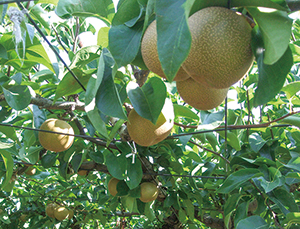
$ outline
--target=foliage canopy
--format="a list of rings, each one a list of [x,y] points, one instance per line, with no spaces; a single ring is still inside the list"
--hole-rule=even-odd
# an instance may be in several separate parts
[[[299,228],[300,144],[300,80],[299,73],[300,51],[300,20],[293,16],[286,1],[282,0],[207,1],[201,0],[120,0],[116,8],[111,0],[36,0],[3,4],[0,0],[1,20],[0,57],[0,203],[0,228],[210,228]],[[227,100],[215,109],[207,111],[200,111],[184,103],[178,94],[173,78],[189,53],[191,41],[187,18],[204,7],[219,6],[230,8],[248,16],[255,24],[252,33],[252,48],[255,55],[255,62],[247,75],[238,83],[230,87]],[[175,125],[169,137],[163,141],[150,147],[142,147],[131,141],[126,131],[127,113],[133,107],[143,117],[155,123],[167,97],[172,100],[175,116]],[[45,150],[40,144],[38,138],[38,129],[47,118],[57,118],[67,121],[73,127],[75,134],[74,143],[68,150],[58,153]],[[167,80],[161,78],[147,70],[141,56],[141,39],[147,27],[155,18],[157,22],[157,40],[158,54]],[[54,202],[74,211],[74,216],[61,222],[46,215],[45,206]],[[139,201],[141,182],[153,182],[159,186],[159,194],[155,201],[147,203]],[[113,177],[118,179],[116,196],[111,196],[107,189],[108,182]],[[96,36],[98,41],[86,45],[80,36],[86,33]],[[34,175],[25,174],[30,165],[37,169]],[[103,22],[104,27],[98,28],[90,18],[98,23]]]

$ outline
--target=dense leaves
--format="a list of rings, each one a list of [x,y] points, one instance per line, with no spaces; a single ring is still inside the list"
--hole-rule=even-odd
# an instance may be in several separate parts
[[[298,228],[300,223],[299,207],[300,163],[300,115],[300,81],[299,72],[300,50],[300,20],[289,9],[287,2],[283,0],[241,0],[226,1],[182,0],[178,1],[152,0],[99,0],[91,1],[75,0],[40,0],[0,6],[1,15],[0,62],[0,228],[205,228]],[[176,82],[171,82],[190,51],[191,39],[187,18],[204,7],[219,6],[230,8],[247,16],[253,27],[252,47],[255,58],[253,65],[245,77],[230,87],[226,101],[213,110],[200,111],[186,104],[177,92]],[[127,114],[133,108],[144,118],[156,123],[166,99],[172,101],[175,115],[174,126],[169,137],[151,147],[142,147],[132,141],[126,130]],[[48,118],[58,118],[69,122],[75,133],[75,141],[68,150],[58,153],[47,151],[40,145],[38,135],[39,127]],[[157,42],[159,59],[167,80],[147,70],[141,55],[141,40],[146,29],[153,20],[157,21]],[[65,61],[69,69],[56,57],[26,15],[20,14],[20,21],[8,16],[7,9],[23,4],[33,21],[47,37],[48,41]],[[63,222],[46,215],[45,206],[54,202],[75,213]],[[151,182],[159,187],[159,195],[155,201],[145,203],[140,200],[142,182]],[[108,181],[113,177],[120,180],[116,186],[117,196],[112,196],[108,191]],[[20,35],[21,43],[16,43],[16,37]],[[37,169],[32,175],[27,172],[32,169]]]

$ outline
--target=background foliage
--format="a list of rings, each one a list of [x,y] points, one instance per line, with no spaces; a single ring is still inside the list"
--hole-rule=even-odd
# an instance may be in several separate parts
[[[199,0],[120,0],[116,8],[111,0],[38,0],[13,3],[0,0],[1,18],[0,57],[0,152],[1,156],[0,167],[1,186],[0,197],[0,228],[217,228],[298,228],[300,223],[299,202],[300,163],[299,159],[300,135],[299,97],[300,83],[299,71],[300,49],[300,20],[293,14],[284,0],[205,1]],[[196,110],[183,102],[176,90],[176,85],[172,80],[188,54],[191,40],[186,19],[195,12],[209,6],[229,7],[249,16],[255,24],[252,45],[256,60],[248,75],[230,88],[227,100],[214,110],[206,111]],[[166,97],[171,97],[174,107],[176,124],[170,136],[159,144],[149,147],[142,147],[131,142],[123,132],[127,117],[127,109],[132,106],[141,112],[142,116],[155,123]],[[46,119],[51,117],[65,119],[73,126],[76,136],[73,146],[65,152],[55,153],[44,150],[40,145],[37,136],[37,130]],[[143,33],[150,22],[157,18],[158,50],[167,81],[151,73],[141,88],[136,84],[147,70],[140,55],[140,44]],[[59,222],[46,216],[44,206],[54,201],[64,205],[75,212],[73,219]],[[143,203],[138,199],[141,181],[157,182],[161,190],[158,199],[152,203]],[[118,196],[112,197],[107,190],[107,182],[112,177],[122,180],[118,185]],[[12,6],[25,11],[24,20],[20,23],[7,15]],[[87,32],[97,37],[96,43],[87,40],[87,46],[79,36]],[[25,174],[29,166],[34,166],[38,172],[31,176]],[[91,22],[91,17],[105,25],[100,29]],[[81,170],[89,171],[85,177],[76,173]],[[18,24],[21,30],[21,37],[16,37]],[[168,62],[170,58],[174,59],[173,65]]]

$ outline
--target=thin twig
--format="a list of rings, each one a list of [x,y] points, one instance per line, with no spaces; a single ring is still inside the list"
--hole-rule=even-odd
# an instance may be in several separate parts
[[[217,156],[221,158],[228,164],[230,164],[230,161],[225,158],[225,157],[218,153],[214,151],[204,147],[191,140],[189,140],[189,142],[195,145],[204,150],[212,153]]]

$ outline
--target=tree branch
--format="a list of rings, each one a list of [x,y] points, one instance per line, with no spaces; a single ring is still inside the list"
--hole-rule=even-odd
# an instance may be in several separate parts
[[[75,102],[65,101],[67,102],[55,102],[54,104],[52,100],[41,97],[32,97],[30,103],[31,104],[36,105],[41,108],[44,109],[55,109],[74,110],[79,110],[84,111],[84,103],[79,101]],[[5,100],[4,94],[1,94],[0,97],[0,102]]]

